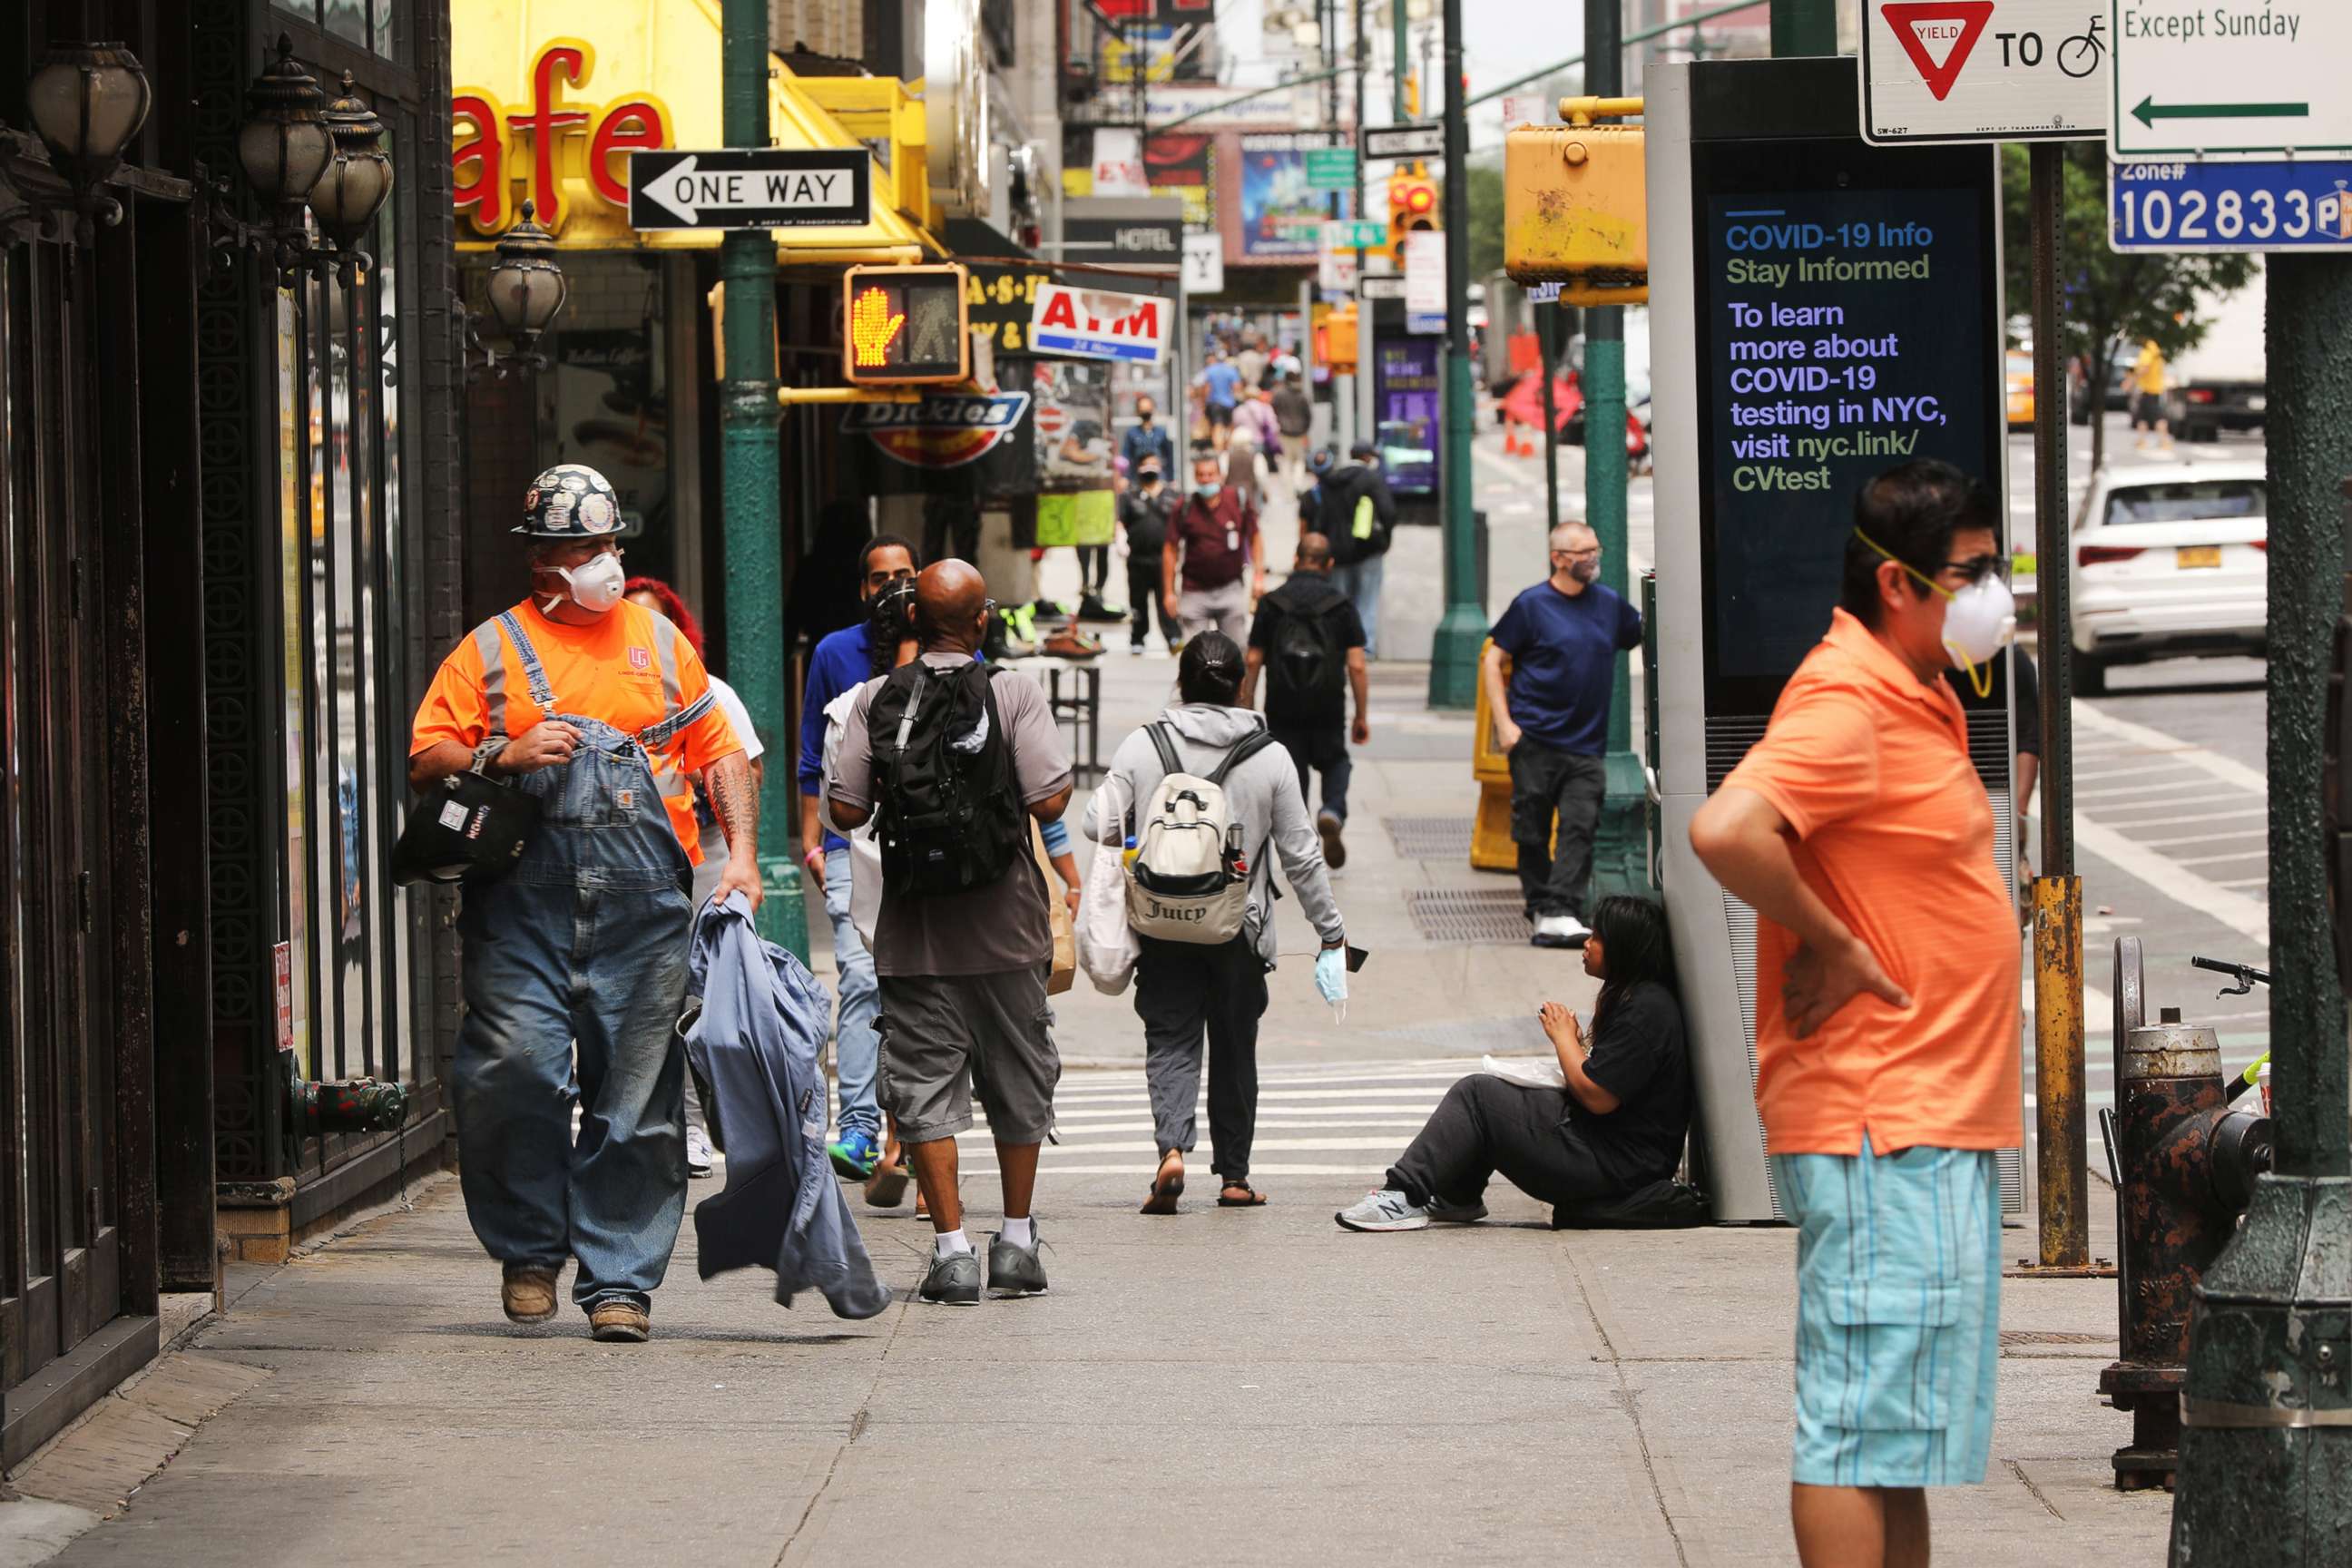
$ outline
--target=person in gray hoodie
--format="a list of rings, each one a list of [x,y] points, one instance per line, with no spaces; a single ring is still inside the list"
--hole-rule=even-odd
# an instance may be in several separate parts
[[[1294,763],[1277,742],[1243,760],[1222,781],[1233,820],[1240,825],[1248,879],[1247,911],[1242,933],[1224,944],[1188,943],[1139,935],[1135,1005],[1145,1029],[1147,1080],[1161,1159],[1142,1213],[1173,1214],[1183,1187],[1184,1155],[1193,1148],[1205,1033],[1213,1167],[1222,1178],[1219,1206],[1254,1207],[1267,1201],[1248,1181],[1257,1100],[1256,1034],[1268,997],[1265,975],[1276,966],[1272,863],[1276,857],[1321,942],[1316,977],[1328,1000],[1344,996],[1344,930]],[[1184,769],[1205,777],[1263,723],[1256,712],[1235,705],[1244,667],[1243,651],[1232,638],[1212,629],[1187,640],[1178,664],[1178,701],[1161,714]],[[1130,826],[1101,820],[1103,800],[1150,803],[1165,773],[1148,725],[1129,735],[1114,753],[1110,772],[1117,787],[1095,791],[1087,808],[1086,830],[1103,854],[1116,851]]]

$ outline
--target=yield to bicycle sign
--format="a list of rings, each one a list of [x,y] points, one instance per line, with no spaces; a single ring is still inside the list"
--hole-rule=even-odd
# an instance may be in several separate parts
[[[2111,38],[2108,0],[1864,0],[1862,40],[1863,135],[1881,142],[2093,140],[2105,136],[2107,121],[2107,63]]]

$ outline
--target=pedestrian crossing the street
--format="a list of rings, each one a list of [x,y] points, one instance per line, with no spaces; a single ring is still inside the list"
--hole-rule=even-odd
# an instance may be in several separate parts
[[[1261,1067],[1252,1175],[1302,1177],[1379,1177],[1411,1142],[1454,1081],[1481,1068],[1478,1058]],[[1040,1155],[1041,1178],[1139,1174],[1148,1178],[1159,1155],[1145,1078],[1139,1063],[1136,1067],[1066,1073],[1055,1095],[1055,1136]],[[994,1173],[996,1166],[984,1116],[975,1106],[976,1126],[959,1137],[965,1176]],[[1205,1081],[1196,1110],[1199,1139],[1195,1160],[1204,1167],[1212,1152]]]

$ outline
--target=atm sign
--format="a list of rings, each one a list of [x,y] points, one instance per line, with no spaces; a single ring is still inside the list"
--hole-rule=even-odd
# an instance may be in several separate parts
[[[1160,298],[1047,284],[1038,288],[1033,312],[1031,336],[1033,349],[1039,353],[1158,363],[1164,356],[1172,302]]]

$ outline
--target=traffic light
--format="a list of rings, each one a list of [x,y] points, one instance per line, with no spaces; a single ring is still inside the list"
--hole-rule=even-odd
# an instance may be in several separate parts
[[[1438,230],[1442,226],[1437,184],[1426,176],[1401,172],[1391,174],[1388,186],[1389,216],[1389,238],[1386,249],[1399,272],[1403,269],[1407,234]]]
[[[1599,119],[1640,114],[1641,100],[1563,99],[1563,124],[1517,127],[1507,132],[1504,200],[1505,271],[1517,284],[1560,280],[1562,301],[1582,305],[1633,304],[1646,300],[1648,247],[1643,130],[1636,125],[1594,123]]]
[[[970,377],[964,268],[959,265],[851,267],[844,273],[843,320],[845,380],[855,385],[885,385],[960,382]]]

